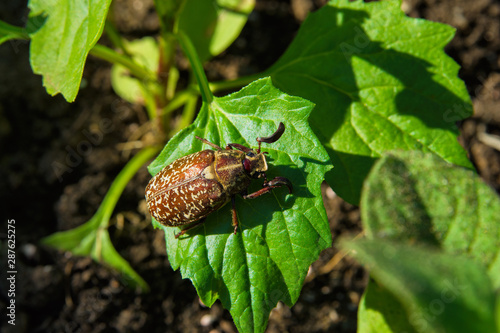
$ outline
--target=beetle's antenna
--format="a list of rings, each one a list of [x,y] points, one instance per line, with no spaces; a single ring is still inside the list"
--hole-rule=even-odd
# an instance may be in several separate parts
[[[197,136],[194,137],[199,140],[208,145],[209,145],[219,151],[223,149],[222,148],[207,140],[203,138],[201,138]]]
[[[281,122],[280,121],[278,128],[275,133],[267,137],[259,137],[256,139],[258,142],[258,148],[257,153],[260,153],[261,149],[261,143],[263,142],[267,143],[271,143],[275,142],[281,137],[285,130],[285,127],[283,123]]]

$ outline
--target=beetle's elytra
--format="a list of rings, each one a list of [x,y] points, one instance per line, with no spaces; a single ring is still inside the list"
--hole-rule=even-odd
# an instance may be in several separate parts
[[[285,186],[292,192],[292,183],[284,177],[277,177],[268,182],[265,173],[268,169],[265,152],[261,152],[261,142],[273,143],[281,137],[285,129],[284,124],[280,123],[277,131],[270,136],[257,138],[258,146],[257,150],[235,143],[230,143],[224,149],[204,139],[195,137],[217,150],[204,150],[178,159],[165,167],[151,179],[145,190],[146,199],[150,213],[157,221],[166,226],[179,226],[193,223],[174,236],[177,238],[188,230],[204,222],[204,218],[220,208],[230,200],[232,201],[232,224],[236,235],[238,222],[235,205],[235,195],[240,194],[245,199],[252,199],[269,192],[274,188]],[[264,178],[263,188],[251,194],[247,194],[247,190],[253,178]]]

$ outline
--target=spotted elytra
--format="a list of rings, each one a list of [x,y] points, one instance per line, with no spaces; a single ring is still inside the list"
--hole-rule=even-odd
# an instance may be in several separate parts
[[[272,143],[278,140],[284,132],[285,126],[280,122],[277,131],[270,136],[257,138],[258,146],[257,150],[235,143],[230,143],[224,149],[206,140],[196,136],[197,139],[210,146],[216,150],[205,150],[188,155],[178,159],[165,167],[151,179],[145,190],[146,199],[150,213],[157,221],[166,226],[187,226],[175,235],[176,239],[190,229],[204,222],[205,217],[217,210],[231,200],[232,204],[232,225],[236,234],[238,226],[238,221],[235,204],[235,197],[238,193],[245,199],[252,199],[269,192],[274,188],[285,186],[292,192],[292,183],[284,177],[275,177],[272,181],[267,181],[265,173],[268,169],[265,152],[261,152],[261,142]],[[264,178],[263,188],[253,193],[247,194],[247,189],[254,178]]]

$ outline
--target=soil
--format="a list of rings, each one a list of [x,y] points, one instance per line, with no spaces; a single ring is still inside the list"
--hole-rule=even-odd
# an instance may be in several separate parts
[[[116,208],[111,222],[110,235],[117,250],[148,283],[154,292],[141,293],[124,286],[116,273],[90,260],[51,250],[39,245],[39,239],[58,230],[70,229],[86,221],[94,214],[112,181],[134,152],[123,147],[146,120],[145,110],[122,101],[113,93],[110,83],[110,65],[89,56],[79,97],[70,105],[59,96],[49,97],[43,88],[40,77],[33,74],[29,66],[27,42],[13,41],[0,46],[0,150],[2,221],[16,219],[17,282],[16,287],[16,326],[7,325],[4,315],[0,331],[8,332],[236,332],[228,312],[217,301],[210,309],[201,304],[190,281],[181,279],[180,274],[171,269],[165,253],[163,234],[152,229],[144,200],[144,187],[150,177],[144,166],[126,188]],[[492,0],[406,0],[402,7],[408,15],[446,23],[457,28],[456,36],[445,50],[462,66],[460,77],[465,81],[474,103],[475,115],[459,124],[461,131],[460,139],[482,178],[500,192],[500,154],[496,135],[500,135],[500,2]],[[324,251],[311,268],[298,302],[291,308],[280,303],[271,313],[267,332],[356,332],[356,309],[369,276],[364,269],[333,247]],[[293,38],[308,10],[315,10],[323,4],[323,0],[262,1],[257,5],[240,37],[228,50],[207,65],[206,70],[210,79],[231,78],[264,70],[279,57]],[[158,20],[152,11],[152,1],[116,0],[112,11],[120,31],[131,38],[158,32]],[[356,235],[361,232],[359,210],[341,200],[328,186],[323,185],[323,196],[334,240],[340,235]],[[26,1],[9,1],[0,3],[0,19],[22,26],[27,16]],[[6,308],[6,269],[0,275],[0,308]],[[6,254],[5,232],[1,231],[1,255]]]

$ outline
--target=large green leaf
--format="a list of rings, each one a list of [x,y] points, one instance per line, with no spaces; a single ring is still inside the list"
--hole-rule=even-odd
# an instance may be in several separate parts
[[[407,17],[401,12],[399,0],[372,2],[337,0],[330,3],[307,18],[287,51],[269,71],[275,85],[287,93],[305,98],[317,104],[310,118],[311,127],[325,146],[335,168],[326,175],[326,180],[339,195],[352,203],[358,203],[362,184],[375,160],[385,151],[395,149],[431,151],[448,161],[460,165],[470,167],[465,152],[457,142],[458,131],[454,122],[469,116],[473,110],[464,84],[457,76],[459,66],[443,52],[443,48],[454,36],[454,29],[446,25]]]
[[[43,75],[43,83],[50,95],[61,93],[68,102],[75,100],[79,88],[84,66],[88,53],[98,40],[102,33],[107,13],[111,0],[85,0],[79,1],[57,0],[29,0],[30,17],[46,15],[47,19],[42,27],[30,35],[31,39],[30,50],[30,62],[34,73]]]
[[[211,57],[219,54],[227,48],[239,35],[247,20],[248,16],[253,9],[255,4],[255,0],[206,0],[202,1],[192,0],[186,0],[179,14],[178,21],[178,29],[186,33],[195,46],[199,59],[204,61]]]
[[[368,237],[372,238],[381,237],[425,243],[429,245],[437,245],[449,253],[466,255],[484,266],[488,271],[495,288],[500,288],[500,201],[496,193],[488,186],[472,171],[448,163],[433,154],[427,153],[415,152],[394,152],[385,156],[376,164],[365,185],[362,200],[362,220]]]
[[[270,311],[281,300],[291,306],[297,299],[309,266],[317,257],[321,250],[331,245],[331,236],[320,192],[320,186],[325,172],[331,168],[326,152],[309,127],[307,120],[313,104],[300,98],[287,95],[273,87],[270,79],[266,78],[253,83],[238,92],[222,98],[216,98],[209,104],[204,104],[195,122],[171,139],[160,155],[148,168],[153,175],[178,158],[209,147],[195,139],[195,134],[223,147],[228,143],[238,143],[256,148],[256,137],[269,135],[277,129],[279,122],[284,122],[286,130],[277,142],[263,145],[263,150],[268,152],[269,169],[267,175],[269,180],[279,175],[288,178],[294,185],[293,193],[289,195],[286,188],[276,189],[272,192],[253,200],[245,200],[238,196],[236,202],[240,227],[236,235],[232,233],[230,203],[209,216],[205,223],[178,239],[173,238],[180,228],[162,227],[165,232],[169,261],[174,269],[180,268],[183,277],[191,279],[202,301],[209,306],[218,298],[231,313],[240,332],[264,332]],[[260,188],[261,181],[256,180],[248,191],[252,192]]]
[[[431,326],[438,332],[440,327],[453,332],[463,324],[463,331],[486,332],[494,331],[490,318],[494,316],[494,306],[490,304],[489,296],[483,299],[481,304],[471,299],[462,299],[471,289],[474,294],[483,283],[491,289],[489,293],[493,296],[500,285],[500,201],[496,193],[480,180],[478,175],[467,169],[455,166],[430,153],[396,151],[383,156],[375,165],[364,185],[361,206],[362,221],[368,238],[378,240],[372,245],[379,247],[375,253],[372,248],[365,248],[358,255],[361,261],[376,266],[374,277],[386,289],[367,288],[359,312],[360,332],[375,332],[383,326],[389,332],[400,332],[406,324],[400,313],[390,310],[398,307],[392,302],[375,301],[381,299],[387,300],[396,298],[408,311],[406,319],[418,332],[428,332]],[[430,285],[442,283],[449,281],[456,287],[458,301],[443,301],[444,290]],[[422,244],[434,248],[435,252],[404,250],[406,254],[402,256],[399,245],[385,243],[392,240],[404,244]],[[474,272],[482,272],[481,282],[473,282],[463,285],[451,277],[466,276]],[[437,316],[416,318],[411,314],[417,311],[433,311],[444,302],[446,309]],[[452,315],[450,311],[456,311],[455,318],[464,318],[478,327],[466,329],[467,325],[460,320],[456,324],[449,319]],[[402,291],[398,283],[408,286],[417,284],[418,288],[408,288],[409,295]],[[447,261],[454,266],[447,274],[442,271]],[[416,268],[409,270],[406,263]],[[419,308],[415,310],[411,306],[418,304]],[[429,297],[436,300],[425,301]],[[478,294],[484,298],[483,291]]]
[[[462,332],[488,333],[496,331],[494,314],[495,306],[495,293],[485,269],[479,264],[470,259],[459,256],[441,253],[437,251],[408,245],[397,244],[378,239],[343,243],[344,248],[355,251],[355,256],[362,262],[370,267],[371,273],[378,283],[391,292],[394,298],[398,299],[406,310],[409,322],[417,332],[426,333]],[[384,330],[371,330],[368,325],[360,325],[364,330],[359,332],[401,332],[407,323],[390,321],[391,317],[385,317],[388,322],[387,326],[383,326]],[[390,315],[386,308],[382,308],[383,313]],[[379,292],[378,297],[385,298],[384,294]],[[366,313],[359,317],[366,318]]]

